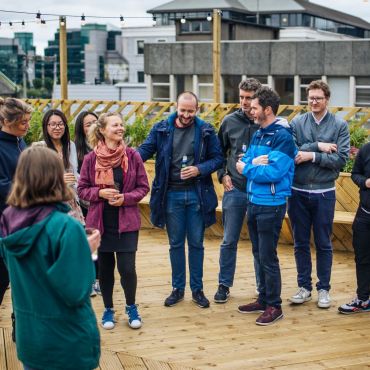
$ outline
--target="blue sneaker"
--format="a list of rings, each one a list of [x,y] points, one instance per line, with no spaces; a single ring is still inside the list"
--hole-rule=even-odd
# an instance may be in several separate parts
[[[128,323],[131,328],[136,329],[140,328],[142,325],[142,320],[138,312],[136,303],[132,305],[128,306],[126,306],[126,313],[128,316]]]
[[[370,312],[370,302],[369,300],[365,301],[362,301],[357,298],[355,298],[352,302],[345,304],[341,305],[338,309],[339,313],[346,314],[353,314],[357,313]]]
[[[106,308],[104,311],[102,318],[102,322],[101,323],[103,328],[109,330],[114,328],[116,322],[114,316],[115,311],[111,308]]]

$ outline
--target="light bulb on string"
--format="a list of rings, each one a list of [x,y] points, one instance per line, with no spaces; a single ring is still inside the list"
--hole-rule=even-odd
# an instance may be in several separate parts
[[[42,27],[46,26],[46,22],[45,19],[41,19],[41,26],[44,26]]]
[[[152,20],[153,22],[154,27],[157,23],[157,19],[156,16],[153,16]]]
[[[9,22],[9,25],[10,29],[13,29],[13,23],[11,22]]]
[[[39,10],[36,15],[36,23],[39,24],[41,23],[41,14]]]
[[[121,14],[120,19],[120,27],[123,28],[125,24],[125,21],[123,16]]]
[[[85,16],[86,15],[82,14],[81,19],[81,26],[82,26],[86,25],[86,21]]]
[[[208,22],[212,21],[212,17],[211,13],[208,13],[207,18],[206,17],[207,21],[210,21]]]
[[[25,29],[25,22],[24,19],[21,23],[22,29]]]
[[[185,25],[186,21],[185,15],[183,15],[180,21],[183,25],[184,23]]]

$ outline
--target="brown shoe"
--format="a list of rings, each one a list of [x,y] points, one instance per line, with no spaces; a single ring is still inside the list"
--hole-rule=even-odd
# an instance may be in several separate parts
[[[281,308],[271,307],[273,306],[267,306],[266,310],[257,318],[256,323],[258,325],[266,326],[272,324],[276,321],[282,318],[283,318],[283,313]]]
[[[264,312],[265,310],[265,306],[264,306],[258,302],[258,299],[257,301],[244,305],[239,306],[238,308],[238,312],[243,313],[253,313]]]

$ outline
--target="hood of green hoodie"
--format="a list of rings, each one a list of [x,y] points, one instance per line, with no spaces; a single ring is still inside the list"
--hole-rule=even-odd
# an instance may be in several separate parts
[[[47,224],[52,216],[54,211],[46,217],[41,221],[32,225],[19,230],[12,234],[0,240],[2,244],[7,250],[7,252],[17,258],[21,258],[28,254],[30,251],[36,244],[35,242],[43,232]],[[68,205],[63,203],[59,203],[61,204],[57,204],[56,209],[62,212],[67,213],[70,209]]]

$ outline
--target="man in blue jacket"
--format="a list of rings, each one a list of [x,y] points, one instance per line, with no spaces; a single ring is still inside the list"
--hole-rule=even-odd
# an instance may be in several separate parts
[[[245,305],[239,306],[238,311],[242,313],[250,313],[259,312],[263,313],[256,320],[256,325],[269,325],[282,318],[283,314],[281,307],[281,277],[277,249],[279,236],[286,209],[286,199],[291,193],[291,188],[294,172],[294,159],[296,150],[289,126],[276,118],[280,100],[279,96],[270,88],[262,87],[256,92],[251,103],[251,111],[255,121],[260,124],[260,128],[253,137],[249,149],[243,158],[237,164],[237,171],[247,177],[247,189],[249,200],[247,212],[247,221],[254,257],[259,265],[259,295],[257,301]]]
[[[150,203],[151,220],[154,225],[162,228],[166,227],[170,245],[170,256],[172,271],[172,282],[173,290],[164,302],[165,306],[172,306],[183,300],[186,281],[185,237],[188,242],[188,255],[190,275],[190,287],[192,291],[192,299],[197,305],[203,308],[209,307],[209,301],[203,293],[203,266],[204,252],[203,241],[205,228],[215,223],[215,212],[218,202],[214,188],[211,174],[222,166],[223,158],[219,142],[212,126],[197,117],[198,103],[197,97],[192,92],[184,92],[177,98],[177,111],[166,119],[154,125],[148,137],[138,150],[144,162],[156,153],[155,176],[152,186]]]

